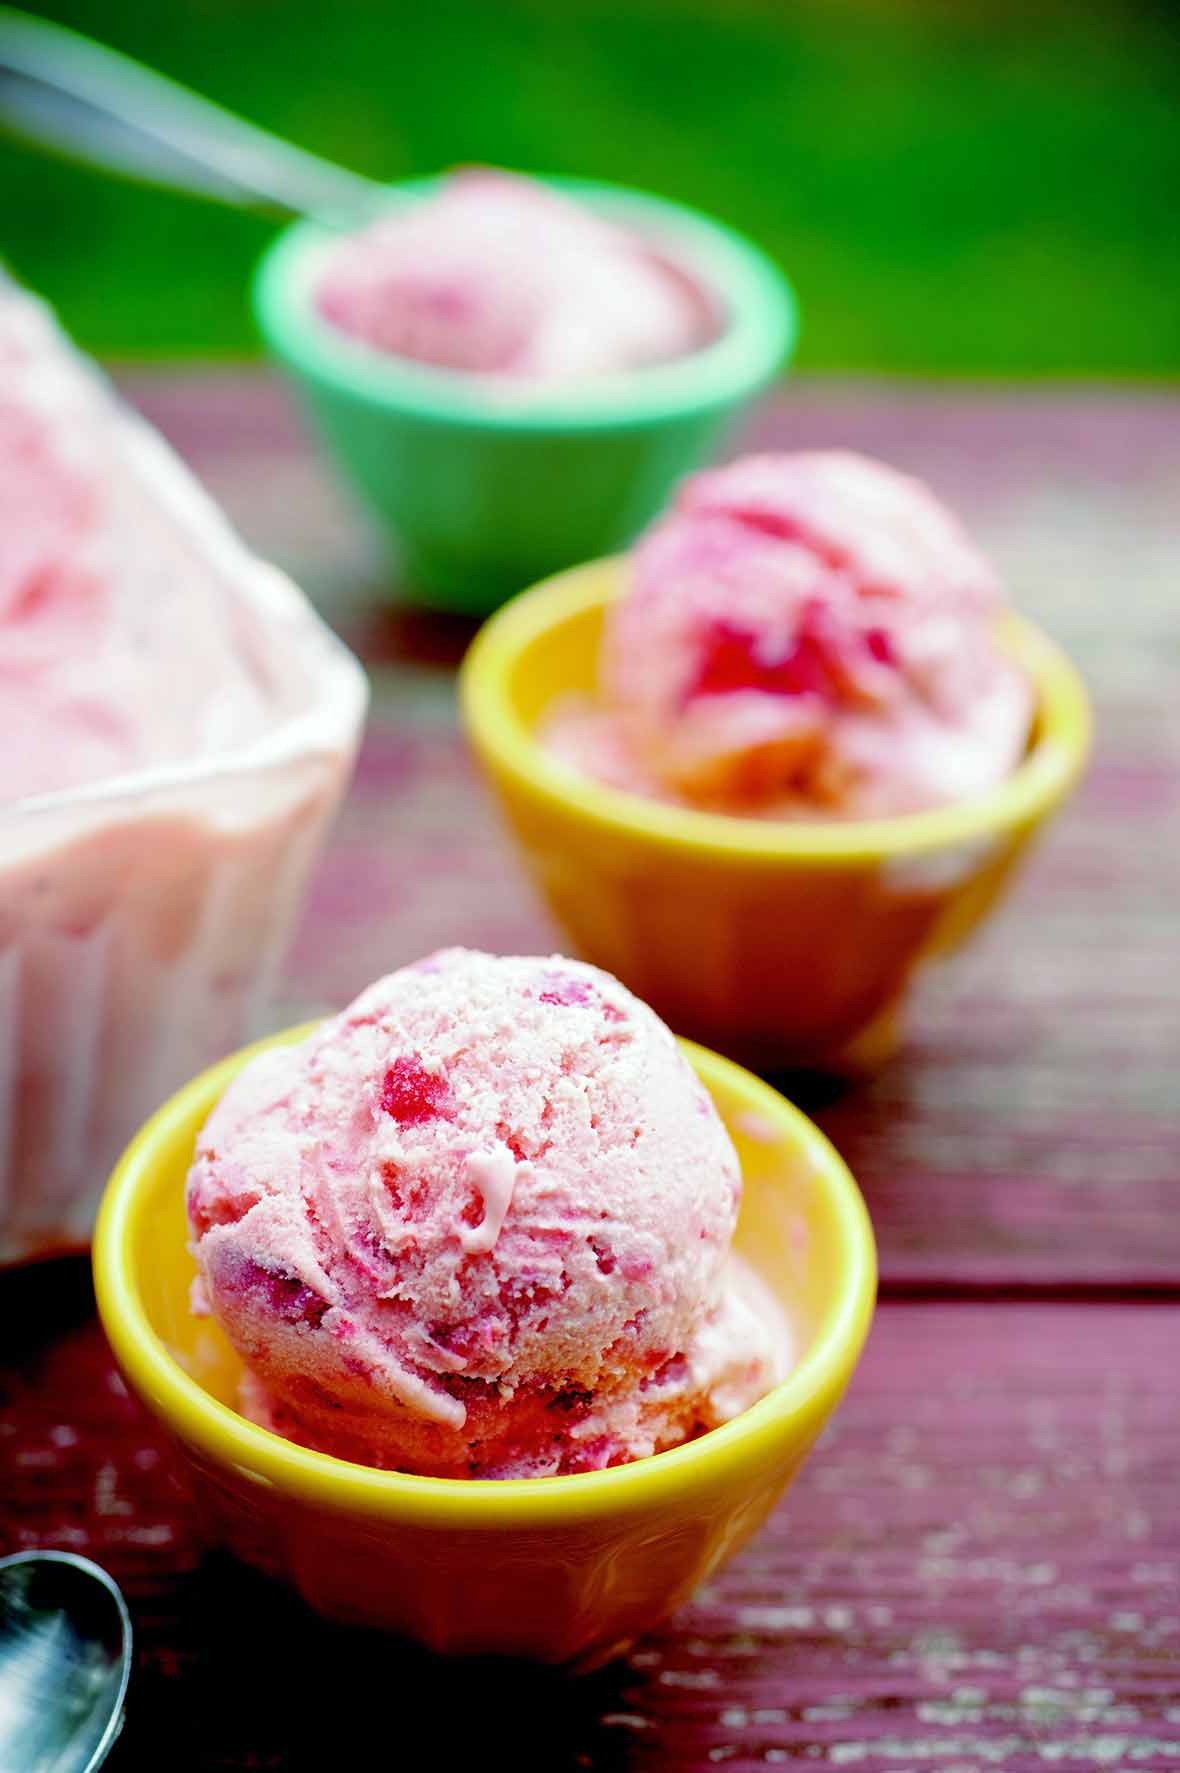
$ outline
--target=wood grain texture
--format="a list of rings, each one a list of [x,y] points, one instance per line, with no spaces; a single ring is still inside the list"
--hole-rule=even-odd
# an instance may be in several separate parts
[[[1173,1375],[1180,1306],[888,1304],[880,1310],[863,1365],[837,1418],[768,1528],[682,1613],[624,1663],[576,1685],[518,1668],[460,1667],[316,1623],[286,1596],[221,1557],[202,1558],[199,1521],[172,1482],[152,1424],[126,1396],[91,1319],[81,1267],[60,1263],[36,1285],[5,1277],[6,1324],[36,1296],[59,1330],[4,1352],[0,1430],[1,1549],[50,1544],[93,1554],[127,1586],[140,1640],[128,1733],[111,1773],[166,1765],[180,1773],[337,1768],[396,1764],[413,1728],[437,1733],[439,1768],[511,1765],[540,1769],[749,1769],[796,1763],[877,1773],[978,1773],[1180,1766],[1180,1523],[1174,1501],[1180,1434]]]
[[[1180,1768],[1180,1419],[1175,1374],[1180,1338],[1180,1009],[1175,922],[1180,893],[1179,396],[846,388],[830,382],[793,388],[758,421],[756,442],[854,444],[916,469],[958,505],[1006,569],[1019,602],[1063,639],[1085,671],[1098,705],[1099,751],[1084,789],[1035,858],[1010,902],[973,948],[922,983],[904,1051],[872,1084],[842,1092],[798,1086],[856,1170],[878,1227],[885,1298],[850,1396],[794,1489],[758,1539],[670,1625],[625,1662],[577,1684],[515,1668],[461,1667],[321,1626],[278,1590],[207,1550],[152,1424],[122,1389],[97,1326],[83,1262],[0,1273],[0,1551],[47,1544],[90,1552],[127,1586],[140,1644],[129,1722],[110,1769],[285,1773],[415,1763],[423,1729],[438,1742],[432,1765],[641,1773],[797,1765],[896,1773]],[[384,569],[270,385],[253,374],[137,378],[132,388],[257,546],[291,569],[370,666],[376,702],[355,785],[318,874],[288,968],[276,1022],[342,1002],[378,972],[448,941],[533,950],[558,941],[518,872],[456,730],[453,671],[467,626],[373,609]]]
[[[1180,526],[1180,396],[1131,392],[922,390],[812,382],[786,390],[750,431],[751,446],[857,446],[923,475],[958,508],[1005,570],[1015,600],[1070,648],[1090,684],[1097,709],[1098,747],[1088,779],[976,945],[924,981],[915,996],[905,1051],[873,1084],[832,1099],[792,1082],[850,1160],[875,1214],[885,1286],[900,1289],[1166,1287],[1180,1283],[1180,988]],[[373,675],[376,704],[355,787],[321,870],[288,973],[285,1016],[343,1002],[377,973],[447,941],[530,951],[561,942],[521,877],[456,728],[453,667],[471,630],[464,623],[373,610],[382,575],[376,554],[309,452],[279,395],[259,377],[138,378],[130,390],[194,464],[256,547],[287,565],[357,648]]]

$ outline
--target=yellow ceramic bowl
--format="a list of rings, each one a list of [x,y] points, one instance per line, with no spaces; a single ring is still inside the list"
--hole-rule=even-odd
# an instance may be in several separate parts
[[[1086,692],[1066,656],[1034,626],[1014,615],[1004,618],[1002,640],[1036,685],[1038,710],[1034,737],[1025,760],[1007,781],[984,796],[947,808],[875,821],[759,821],[682,809],[604,787],[549,756],[536,741],[537,724],[558,695],[594,692],[603,612],[621,584],[623,562],[613,559],[563,573],[515,599],[485,624],[464,661],[461,689],[467,731],[496,789],[533,877],[581,954],[618,976],[675,1028],[762,1070],[799,1064],[859,1069],[892,1049],[898,1007],[918,961],[960,942],[987,911],[1030,839],[1077,779],[1089,751],[1090,723]]]
[[[216,1327],[189,1314],[188,1295],[195,1268],[186,1248],[184,1183],[198,1129],[249,1053],[237,1054],[191,1083],[155,1114],[126,1153],[107,1188],[95,1235],[94,1264],[100,1316],[126,1380],[173,1435],[189,1467],[203,1517],[213,1535],[251,1562],[290,1582],[315,1609],[332,1618],[377,1626],[447,1652],[511,1654],[588,1667],[604,1661],[670,1612],[762,1522],[801,1463],[849,1381],[869,1325],[875,1290],[874,1245],[862,1199],[842,1160],[815,1127],[776,1092],[721,1058],[687,1048],[737,1143],[746,1184],[737,1244],[791,1314],[800,1356],[789,1377],[754,1408],[694,1443],[628,1466],[577,1476],[494,1482],[412,1477],[354,1465],[295,1446],[244,1420],[232,1407],[241,1366]]]

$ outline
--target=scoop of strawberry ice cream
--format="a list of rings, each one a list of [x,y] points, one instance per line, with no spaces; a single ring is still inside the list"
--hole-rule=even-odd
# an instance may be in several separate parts
[[[577,711],[556,721],[548,737],[557,754],[618,786],[724,810],[777,816],[898,814],[968,798],[1004,779],[1025,751],[1032,715],[1032,688],[998,645],[993,628],[1003,600],[996,577],[954,518],[923,485],[877,462],[847,452],[754,456],[685,481],[670,513],[652,527],[633,552],[627,589],[607,615],[601,666],[602,712]]]
[[[693,278],[637,235],[540,182],[489,170],[473,169],[451,174],[431,196],[372,225],[337,248],[315,290],[317,310],[333,325],[383,352],[454,370],[543,382],[578,379],[671,359],[697,349],[718,331],[714,302]]]
[[[246,1363],[245,1411],[289,1437],[357,1461],[432,1475],[507,1477],[593,1469],[651,1453],[715,1425],[761,1395],[777,1377],[782,1348],[748,1288],[735,1285],[729,1255],[741,1190],[736,1155],[714,1107],[662,1022],[608,975],[568,959],[502,958],[450,949],[383,979],[297,1047],[273,1050],[252,1061],[232,1083],[201,1133],[186,1192],[200,1291]]]

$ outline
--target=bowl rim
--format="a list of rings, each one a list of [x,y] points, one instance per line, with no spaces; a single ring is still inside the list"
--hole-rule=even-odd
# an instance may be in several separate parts
[[[124,1153],[105,1191],[94,1236],[93,1267],[99,1316],[117,1361],[138,1395],[182,1440],[217,1465],[231,1464],[239,1475],[308,1504],[383,1520],[475,1530],[590,1520],[668,1505],[717,1477],[732,1478],[769,1455],[795,1419],[813,1417],[818,1429],[848,1382],[869,1328],[876,1295],[876,1251],[869,1215],[851,1172],[828,1139],[797,1107],[742,1067],[686,1040],[678,1043],[709,1090],[723,1079],[749,1112],[775,1126],[780,1141],[809,1166],[812,1181],[826,1189],[835,1211],[843,1268],[840,1288],[807,1350],[787,1377],[751,1408],[694,1442],[622,1466],[582,1474],[502,1480],[422,1477],[359,1465],[296,1445],[251,1422],[209,1393],[182,1368],[150,1325],[130,1255],[146,1189],[174,1142],[203,1121],[231,1079],[255,1053],[305,1038],[316,1023],[291,1028],[241,1050],[193,1079],[158,1110]]]
[[[1082,772],[1091,745],[1091,714],[1083,680],[1063,651],[1029,619],[1006,611],[999,624],[1000,643],[1028,673],[1037,693],[1038,731],[1026,757],[1005,780],[986,793],[947,806],[885,818],[840,821],[812,819],[765,821],[671,805],[601,784],[548,754],[515,709],[509,686],[519,657],[548,631],[606,605],[622,592],[625,554],[565,570],[520,593],[488,618],[470,645],[460,670],[460,704],[466,729],[483,761],[496,773],[510,777],[553,811],[652,848],[704,861],[822,867],[883,861],[991,840],[1012,829],[1033,824],[1064,796]]]
[[[667,241],[671,254],[718,294],[728,308],[728,323],[715,340],[678,359],[597,378],[587,387],[512,395],[495,378],[413,363],[357,341],[318,316],[310,299],[313,282],[342,235],[319,223],[304,219],[284,228],[259,259],[250,288],[255,317],[262,334],[278,357],[299,373],[338,389],[371,408],[505,434],[572,433],[641,428],[733,405],[767,385],[789,359],[798,331],[797,304],[789,279],[766,254],[740,232],[694,208],[635,188],[594,180],[531,173],[530,177],[587,200],[591,206]],[[440,177],[402,181],[388,186],[391,210],[422,200],[443,181]]]

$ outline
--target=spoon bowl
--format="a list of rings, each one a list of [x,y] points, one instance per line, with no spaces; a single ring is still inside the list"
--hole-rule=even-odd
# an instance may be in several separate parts
[[[29,1551],[0,1560],[0,1767],[21,1773],[94,1773],[104,1762],[122,1726],[124,1701],[131,1666],[132,1630],[127,1608],[118,1586],[104,1570],[85,1558],[57,1551]]]

